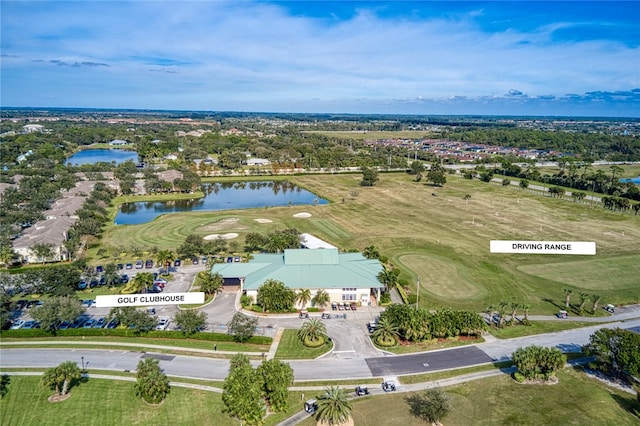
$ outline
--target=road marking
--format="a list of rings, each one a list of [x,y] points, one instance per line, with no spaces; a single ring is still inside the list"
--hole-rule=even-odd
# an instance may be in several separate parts
[[[333,353],[354,353],[357,351],[353,350],[344,350],[340,351],[333,351]]]

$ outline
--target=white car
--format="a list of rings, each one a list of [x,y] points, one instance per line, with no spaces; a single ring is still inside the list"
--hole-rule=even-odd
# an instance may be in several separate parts
[[[170,320],[167,318],[161,318],[158,323],[156,327],[156,330],[166,330],[168,327],[170,323]]]

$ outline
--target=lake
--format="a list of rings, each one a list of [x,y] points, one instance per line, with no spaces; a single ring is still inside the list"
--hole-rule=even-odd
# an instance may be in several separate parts
[[[640,176],[639,176],[635,178],[624,178],[620,179],[620,182],[632,182],[635,184],[640,185]]]
[[[67,159],[66,165],[75,165],[94,164],[101,162],[111,163],[113,161],[118,164],[131,160],[137,163],[138,161],[138,155],[136,151],[121,150],[115,149],[92,149],[88,150],[83,150],[76,153]]]
[[[202,189],[205,194],[203,198],[157,202],[139,202],[122,204],[115,219],[115,224],[140,224],[148,222],[163,214],[194,211],[219,211],[223,210],[257,208],[293,205],[305,205],[328,204],[327,200],[318,197],[314,194],[287,181],[253,181],[251,182],[232,182],[203,184]]]

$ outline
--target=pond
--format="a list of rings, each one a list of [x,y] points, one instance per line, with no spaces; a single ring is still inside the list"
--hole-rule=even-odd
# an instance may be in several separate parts
[[[635,178],[624,178],[620,179],[620,182],[632,182],[635,184],[640,185],[640,176],[639,176]]]
[[[254,181],[250,182],[232,182],[203,184],[202,189],[205,195],[203,198],[157,202],[139,202],[122,204],[115,219],[115,224],[140,224],[148,222],[163,214],[180,212],[199,211],[214,211],[294,205],[305,205],[328,204],[327,200],[318,197],[314,194],[287,181]]]
[[[66,164],[69,165],[75,165],[94,164],[101,162],[111,163],[112,161],[118,164],[131,160],[137,163],[138,161],[138,155],[136,151],[132,151],[113,149],[91,149],[89,150],[83,150],[76,153],[68,158]]]

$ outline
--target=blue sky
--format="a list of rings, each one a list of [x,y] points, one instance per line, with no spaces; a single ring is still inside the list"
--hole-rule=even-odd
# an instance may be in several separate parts
[[[429,114],[475,114],[609,116],[640,117],[640,2],[546,1],[542,2],[296,1],[58,1],[0,1],[1,31],[0,105],[18,107],[79,107],[238,111]]]

